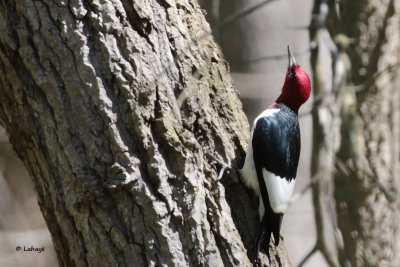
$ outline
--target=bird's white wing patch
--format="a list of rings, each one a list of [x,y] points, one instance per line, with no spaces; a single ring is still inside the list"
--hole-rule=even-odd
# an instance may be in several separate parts
[[[273,211],[277,213],[283,213],[286,209],[292,195],[295,183],[295,179],[288,181],[284,178],[277,176],[263,168],[263,175],[267,189],[269,198],[270,205]]]

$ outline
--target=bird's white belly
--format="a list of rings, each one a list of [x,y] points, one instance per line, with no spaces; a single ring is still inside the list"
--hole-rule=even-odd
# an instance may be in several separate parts
[[[242,179],[246,186],[254,190],[257,196],[260,196],[260,192],[259,185],[256,172],[255,167],[253,156],[253,151],[252,146],[253,145],[249,144],[248,149],[245,160],[245,163],[241,171]]]

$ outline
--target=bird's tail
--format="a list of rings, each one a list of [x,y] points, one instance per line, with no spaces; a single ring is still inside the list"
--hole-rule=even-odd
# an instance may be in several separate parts
[[[272,229],[272,234],[273,232],[275,242],[275,246],[277,246],[279,245],[280,237],[280,230],[282,222],[283,216],[283,214],[281,213],[277,214],[275,212],[271,223]]]
[[[260,224],[259,233],[257,239],[257,255],[263,246],[265,249],[268,257],[269,259],[269,246],[271,235],[275,236],[274,237],[274,241],[275,246],[279,246],[280,236],[280,231],[283,215],[282,213],[278,213],[270,212],[266,211],[262,219]]]

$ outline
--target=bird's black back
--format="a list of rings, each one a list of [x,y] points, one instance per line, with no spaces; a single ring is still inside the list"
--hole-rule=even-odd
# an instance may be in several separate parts
[[[252,144],[254,157],[256,168],[264,168],[268,171],[276,175],[289,180],[295,179],[296,175],[300,153],[300,132],[298,118],[297,114],[284,104],[279,104],[275,107],[280,109],[280,111],[268,117],[262,117],[257,120],[253,135]]]

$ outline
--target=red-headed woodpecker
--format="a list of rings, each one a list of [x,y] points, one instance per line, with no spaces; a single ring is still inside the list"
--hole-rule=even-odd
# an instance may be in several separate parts
[[[288,45],[288,53],[289,63],[281,95],[277,99],[270,107],[262,112],[254,121],[250,140],[244,166],[241,172],[244,183],[249,187],[253,189],[259,198],[259,204],[260,226],[256,248],[258,253],[261,247],[265,247],[268,255],[270,250],[268,250],[271,233],[274,237],[275,245],[279,244],[279,235],[283,214],[290,200],[294,187],[300,152],[300,133],[298,117],[298,110],[309,98],[311,91],[311,85],[309,75],[297,64]]]

